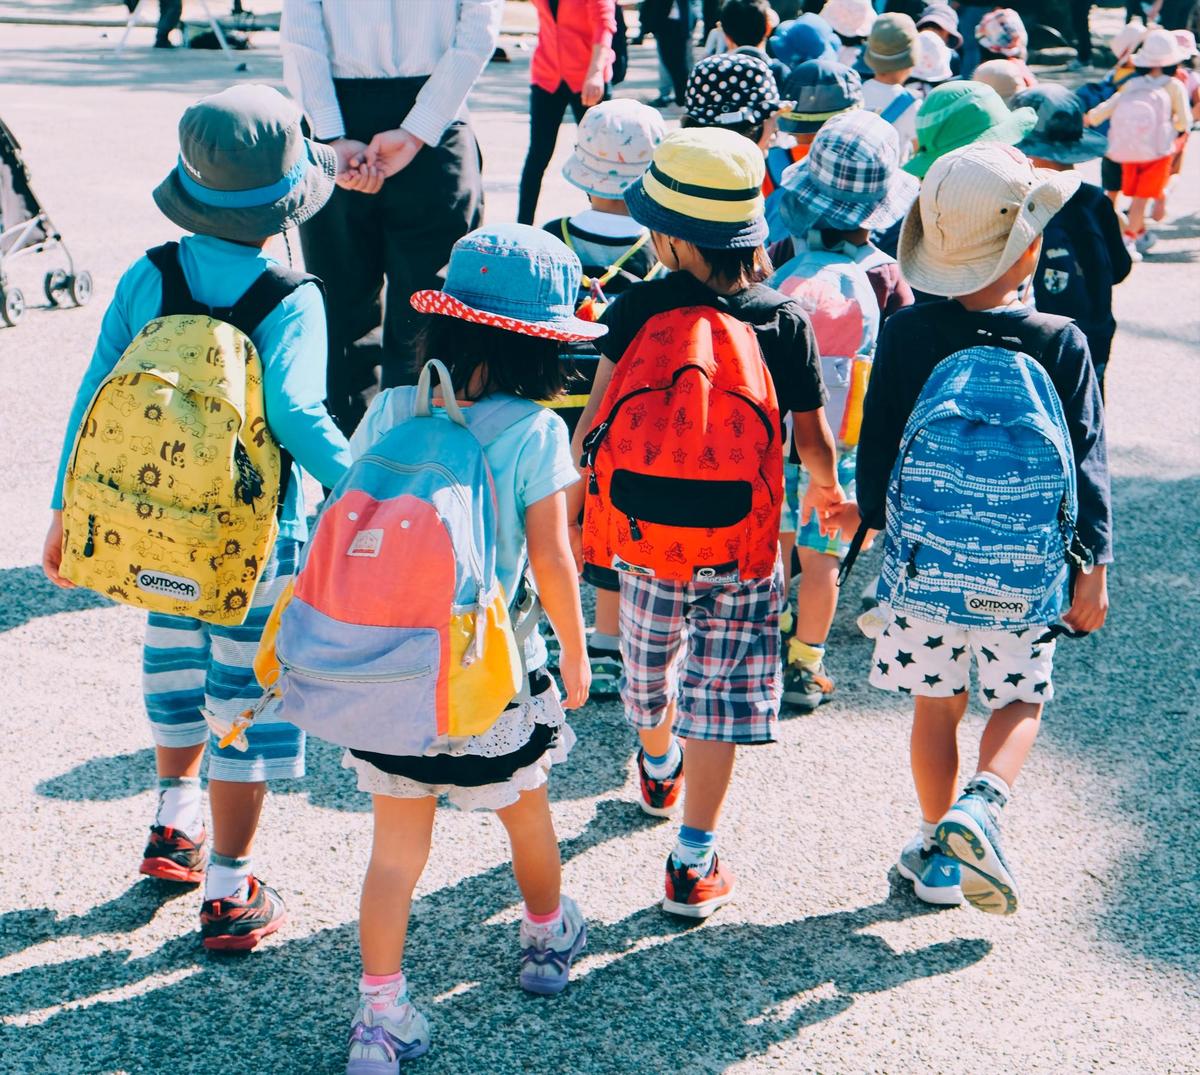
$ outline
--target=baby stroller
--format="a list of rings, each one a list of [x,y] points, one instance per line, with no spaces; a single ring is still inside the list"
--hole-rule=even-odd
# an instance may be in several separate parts
[[[8,284],[8,262],[27,253],[41,253],[54,249],[61,250],[68,266],[47,271],[44,281],[44,293],[52,306],[63,306],[68,298],[77,306],[86,305],[94,293],[91,273],[76,270],[73,259],[46,213],[42,209],[30,186],[28,173],[20,154],[20,146],[7,126],[0,120],[0,317],[9,326],[15,326],[26,312],[25,297],[19,289]]]

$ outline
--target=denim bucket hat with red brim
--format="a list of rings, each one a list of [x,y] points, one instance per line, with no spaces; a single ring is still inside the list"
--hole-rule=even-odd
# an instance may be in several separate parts
[[[303,137],[300,108],[270,86],[245,83],[200,100],[186,110],[179,124],[180,155],[177,165],[152,194],[155,202],[167,218],[187,231],[237,242],[259,242],[310,219],[324,206],[333,192],[338,160],[333,149]]]
[[[607,327],[575,317],[575,306],[581,284],[582,268],[578,257],[559,239],[543,230],[522,224],[501,224],[475,230],[453,244],[442,290],[421,290],[412,295],[410,303],[418,312],[442,315],[536,337],[565,342],[591,341],[605,334]]]

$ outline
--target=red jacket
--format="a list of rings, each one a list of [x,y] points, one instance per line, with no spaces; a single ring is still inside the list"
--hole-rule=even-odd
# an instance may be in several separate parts
[[[558,0],[557,20],[551,11],[550,0],[534,0],[539,22],[538,40],[531,64],[531,82],[552,94],[564,81],[575,94],[580,91],[590,63],[594,47],[601,44],[607,51],[604,73],[606,83],[611,79],[613,59],[611,44],[616,29],[615,0]]]

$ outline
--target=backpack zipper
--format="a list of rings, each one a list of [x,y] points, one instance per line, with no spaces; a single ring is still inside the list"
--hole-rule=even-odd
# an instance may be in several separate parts
[[[96,519],[95,515],[88,515],[88,526],[86,539],[83,551],[83,557],[90,557],[94,556],[95,548],[94,542],[95,524]]]
[[[280,657],[280,665],[286,669],[314,679],[330,682],[403,682],[427,676],[433,671],[432,666],[427,666],[395,672],[381,673],[362,673],[356,674],[324,672],[290,662]]]

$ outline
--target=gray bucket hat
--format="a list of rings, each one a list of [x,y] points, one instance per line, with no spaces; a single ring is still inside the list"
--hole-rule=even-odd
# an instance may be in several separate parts
[[[333,192],[338,160],[332,148],[303,138],[300,109],[276,90],[266,85],[242,84],[203,99],[186,110],[179,124],[180,157],[177,166],[152,193],[157,206],[172,222],[189,231],[234,241],[259,242],[309,219],[323,207]]]

